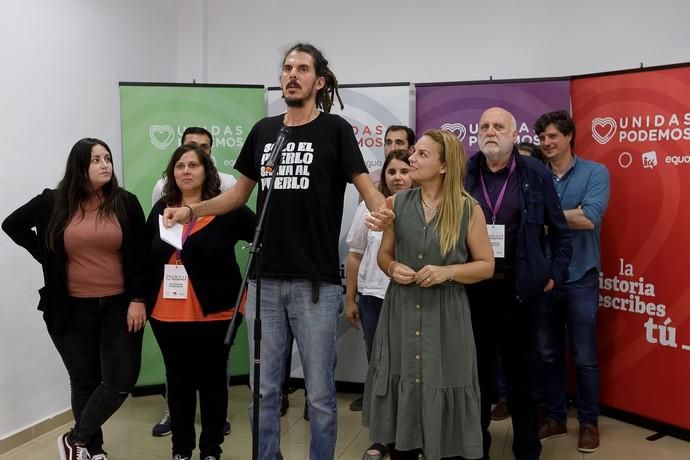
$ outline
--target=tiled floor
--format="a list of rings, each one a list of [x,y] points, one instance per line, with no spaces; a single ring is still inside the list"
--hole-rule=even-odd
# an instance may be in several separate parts
[[[602,442],[600,450],[593,454],[582,454],[577,451],[577,421],[570,417],[569,424],[569,436],[544,442],[541,459],[549,460],[690,460],[690,443],[670,437],[651,442],[645,439],[653,432],[606,417],[599,419]],[[151,460],[170,459],[170,438],[153,438],[150,434],[152,424],[163,414],[164,402],[160,396],[130,398],[104,428],[109,460]],[[232,433],[225,440],[223,459],[251,460],[251,438],[247,415],[247,406],[251,396],[249,389],[243,386],[238,386],[231,389],[228,413],[232,423]],[[360,413],[351,412],[348,407],[353,395],[340,394],[338,398],[339,413],[336,458],[346,460],[361,460],[363,451],[370,445],[367,430],[360,426]],[[282,451],[286,460],[301,460],[308,459],[309,426],[302,418],[304,400],[302,390],[290,396],[291,407],[286,416],[281,419]],[[48,460],[58,458],[56,447],[56,437],[70,426],[66,426],[45,435],[0,457],[4,460]],[[494,440],[491,453],[492,460],[514,460],[510,447],[512,440],[512,432],[509,419],[493,423],[491,429]]]

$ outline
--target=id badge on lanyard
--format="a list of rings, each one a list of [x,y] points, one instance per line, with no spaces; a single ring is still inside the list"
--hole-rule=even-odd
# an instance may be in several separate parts
[[[501,224],[488,224],[487,227],[489,238],[491,243],[495,258],[501,258],[505,257],[505,226]]]
[[[496,217],[502,205],[508,182],[516,167],[516,159],[513,157],[508,176],[497,198],[496,203],[492,205],[484,180],[483,175],[480,170],[480,180],[482,185],[485,201],[492,213],[492,220],[491,224],[487,224],[487,230],[494,254],[495,258],[505,258],[505,225],[501,224],[496,224]]]
[[[177,249],[176,254],[177,264],[166,264],[164,267],[163,292],[163,298],[168,299],[187,299],[189,280],[185,267],[180,263],[181,257],[181,251]],[[192,219],[183,235],[182,240],[183,246],[197,219]]]
[[[188,290],[188,276],[184,265],[180,264],[166,264],[164,268],[163,293],[163,298],[168,299],[186,299]]]

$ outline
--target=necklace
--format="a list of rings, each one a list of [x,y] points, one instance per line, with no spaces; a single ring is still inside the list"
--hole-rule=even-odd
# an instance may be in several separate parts
[[[430,221],[431,220],[436,216],[438,209],[438,203],[434,204],[433,206],[426,203],[423,198],[421,199],[423,210],[424,216],[426,221]]]

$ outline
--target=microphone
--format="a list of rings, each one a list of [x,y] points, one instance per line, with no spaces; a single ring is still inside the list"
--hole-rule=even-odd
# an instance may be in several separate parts
[[[287,137],[289,136],[290,132],[290,128],[282,124],[277,137],[274,143],[272,148],[271,153],[264,167],[266,172],[272,175],[274,167],[278,166],[280,162],[281,157],[281,153],[287,141]]]

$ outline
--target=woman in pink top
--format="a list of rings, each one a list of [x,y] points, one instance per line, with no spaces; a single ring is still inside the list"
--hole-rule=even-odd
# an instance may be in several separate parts
[[[147,318],[143,300],[146,273],[147,245],[144,215],[136,196],[119,187],[114,175],[111,151],[103,141],[86,137],[75,144],[68,157],[64,176],[55,190],[47,189],[7,217],[1,226],[14,242],[23,247],[42,265],[45,284],[39,291],[40,299],[38,309],[42,311],[49,333],[67,369],[70,378],[72,411],[75,419],[74,429],[58,437],[58,447],[61,460],[108,460],[102,448],[103,440],[101,426],[123,403],[137,379],[140,367],[142,333]]]

